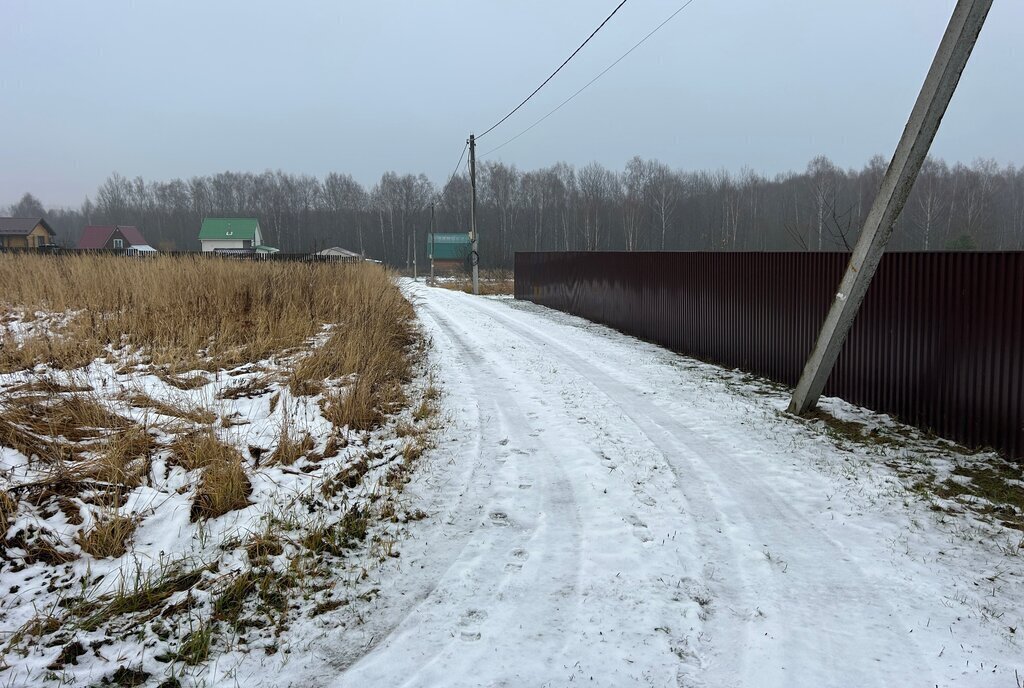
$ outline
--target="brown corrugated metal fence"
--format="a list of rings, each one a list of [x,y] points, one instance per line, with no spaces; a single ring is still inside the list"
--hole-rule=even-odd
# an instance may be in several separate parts
[[[883,412],[973,447],[993,447],[1017,459],[1024,457],[1024,424],[1021,417],[1024,388],[1024,253],[892,253],[885,255],[824,393]],[[593,320],[691,356],[748,371],[793,386],[798,379],[849,257],[839,253],[552,252],[515,254],[515,296]]]

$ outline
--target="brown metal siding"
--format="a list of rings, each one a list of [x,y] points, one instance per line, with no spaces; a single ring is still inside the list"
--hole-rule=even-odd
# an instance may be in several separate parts
[[[1024,253],[891,253],[884,257],[824,393],[892,415],[973,447],[994,447],[1015,458],[1024,458],[1024,425],[1022,421],[1024,386]],[[791,386],[795,386],[849,258],[842,253],[783,253],[554,252],[515,254],[515,296],[584,317],[695,357],[762,375]]]

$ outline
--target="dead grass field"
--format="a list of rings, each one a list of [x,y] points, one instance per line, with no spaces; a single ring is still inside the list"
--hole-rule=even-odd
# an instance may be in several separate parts
[[[58,316],[43,332],[31,332],[20,342],[0,341],[0,371],[16,371],[41,363],[69,370],[104,354],[108,347],[131,349],[172,370],[212,369],[261,360],[270,354],[301,345],[326,324],[359,322],[359,327],[347,327],[345,337],[357,344],[407,340],[411,309],[394,288],[386,271],[370,264],[342,265],[212,260],[199,257],[163,257],[135,260],[101,256],[48,256],[0,254],[0,297],[7,308],[21,310],[24,322],[31,325],[37,317]]]
[[[319,614],[349,604],[333,596],[341,566],[330,562],[362,549],[369,559],[395,556],[395,533],[378,529],[423,515],[404,514],[398,496],[434,425],[436,388],[415,374],[423,346],[411,308],[386,270],[373,264],[261,263],[193,257],[126,258],[107,256],[0,255],[0,529],[0,585],[5,586],[0,623],[18,630],[4,641],[1,673],[19,656],[27,674],[61,682],[76,663],[76,637],[91,633],[100,648],[148,628],[165,648],[158,666],[202,665],[222,642],[234,645],[265,629],[275,639],[296,613],[295,594]],[[173,552],[151,542],[162,521],[174,524]],[[151,658],[124,669],[152,674]]]
[[[514,295],[514,274],[510,270],[495,270],[483,270],[478,274],[479,290],[481,295]],[[472,294],[472,279],[468,276],[454,276],[436,280],[436,286]]]

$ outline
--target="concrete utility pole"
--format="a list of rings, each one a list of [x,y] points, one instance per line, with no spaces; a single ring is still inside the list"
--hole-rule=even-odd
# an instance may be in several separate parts
[[[434,286],[434,237],[436,229],[435,228],[435,203],[431,202],[431,209],[430,232],[430,248],[429,252],[430,268],[430,286]]]
[[[472,268],[472,282],[474,295],[479,295],[478,268],[479,259],[478,246],[477,219],[476,167],[475,156],[475,136],[471,133],[469,139],[470,163],[470,176],[472,197],[471,204],[471,252],[470,256]]]
[[[950,21],[897,147],[866,220],[837,293],[795,391],[788,409],[792,413],[805,413],[816,405],[884,252],[895,223],[903,208],[976,42],[993,0],[958,0]]]

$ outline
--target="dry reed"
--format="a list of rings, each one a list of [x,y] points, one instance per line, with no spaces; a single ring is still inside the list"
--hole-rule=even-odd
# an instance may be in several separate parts
[[[230,462],[237,454],[235,449],[219,440],[211,429],[190,434],[179,436],[170,446],[172,453],[172,462],[189,471],[202,469],[212,465]]]
[[[18,507],[17,501],[8,494],[6,490],[0,490],[0,538],[5,539],[10,526],[11,519],[16,515]]]
[[[241,456],[236,453],[229,459],[209,464],[203,471],[203,476],[192,504],[191,515],[192,521],[217,517],[237,509],[245,508],[249,504],[248,497],[251,492],[251,485],[243,466]]]
[[[124,399],[133,406],[141,408],[149,408],[161,415],[182,419],[201,425],[210,425],[216,421],[217,415],[210,410],[195,406],[185,406],[155,399],[142,392],[135,392],[125,395]]]
[[[132,425],[106,438],[100,447],[99,457],[78,463],[73,472],[75,477],[99,481],[128,488],[132,488],[140,484],[148,468],[148,460],[156,444],[154,440],[142,426]]]
[[[162,256],[145,260],[89,255],[57,256],[25,254],[1,254],[0,263],[0,300],[13,311],[73,314],[66,323],[16,343],[11,336],[0,337],[0,371],[23,369],[39,363],[74,369],[103,354],[107,346],[125,346],[146,353],[154,364],[168,364],[172,370],[196,369],[196,355],[202,355],[207,369],[256,361],[281,350],[301,346],[327,324],[346,323],[346,330],[363,331],[361,317],[387,317],[402,300],[385,269],[369,264],[341,265],[314,263],[254,263],[196,256]]]
[[[514,295],[514,274],[509,270],[482,270],[478,276],[479,295]],[[472,279],[466,276],[453,279],[451,278],[436,281],[436,285],[448,289],[473,294]]]
[[[113,515],[100,518],[90,529],[78,534],[76,541],[83,551],[97,558],[113,558],[122,556],[127,550],[129,541],[137,525],[135,519],[125,516]]]
[[[410,380],[418,342],[412,306],[403,298],[387,270],[372,264],[255,263],[197,256],[164,256],[145,260],[99,255],[0,254],[0,303],[8,314],[0,324],[0,373],[34,369],[33,379],[0,390],[0,445],[10,446],[42,465],[41,479],[0,494],[0,528],[6,532],[16,519],[21,501],[54,515],[64,511],[66,524],[84,527],[62,537],[50,529],[13,527],[11,539],[0,543],[0,557],[14,548],[24,566],[38,560],[55,566],[75,559],[81,551],[95,557],[121,557],[129,548],[141,515],[122,514],[134,489],[150,479],[155,457],[166,455],[169,463],[193,472],[192,521],[211,519],[248,506],[253,488],[241,453],[218,438],[213,427],[217,415],[202,407],[154,399],[147,390],[118,380],[116,386],[93,390],[37,368],[75,370],[103,357],[119,375],[154,374],[165,384],[187,392],[223,378],[196,370],[256,373],[255,377],[220,390],[219,401],[264,396],[285,380],[292,395],[280,390],[269,399],[271,414],[281,404],[284,419],[291,396],[322,394],[321,408],[336,427],[320,453],[317,439],[284,423],[274,452],[266,457],[267,464],[291,465],[303,456],[308,463],[339,455],[349,441],[341,429],[370,430],[407,404],[403,383]],[[366,515],[355,509],[325,534],[325,548],[339,552],[366,538]],[[86,627],[197,583],[192,574],[176,582],[158,585],[155,595],[121,595],[123,604],[100,609]],[[323,495],[357,487],[371,468],[366,454],[326,482]],[[125,408],[152,409],[157,433],[111,410]],[[282,553],[280,541],[253,542],[247,550],[255,562]],[[416,459],[424,444],[410,440],[403,450],[406,463]],[[267,366],[245,365],[274,358]]]

